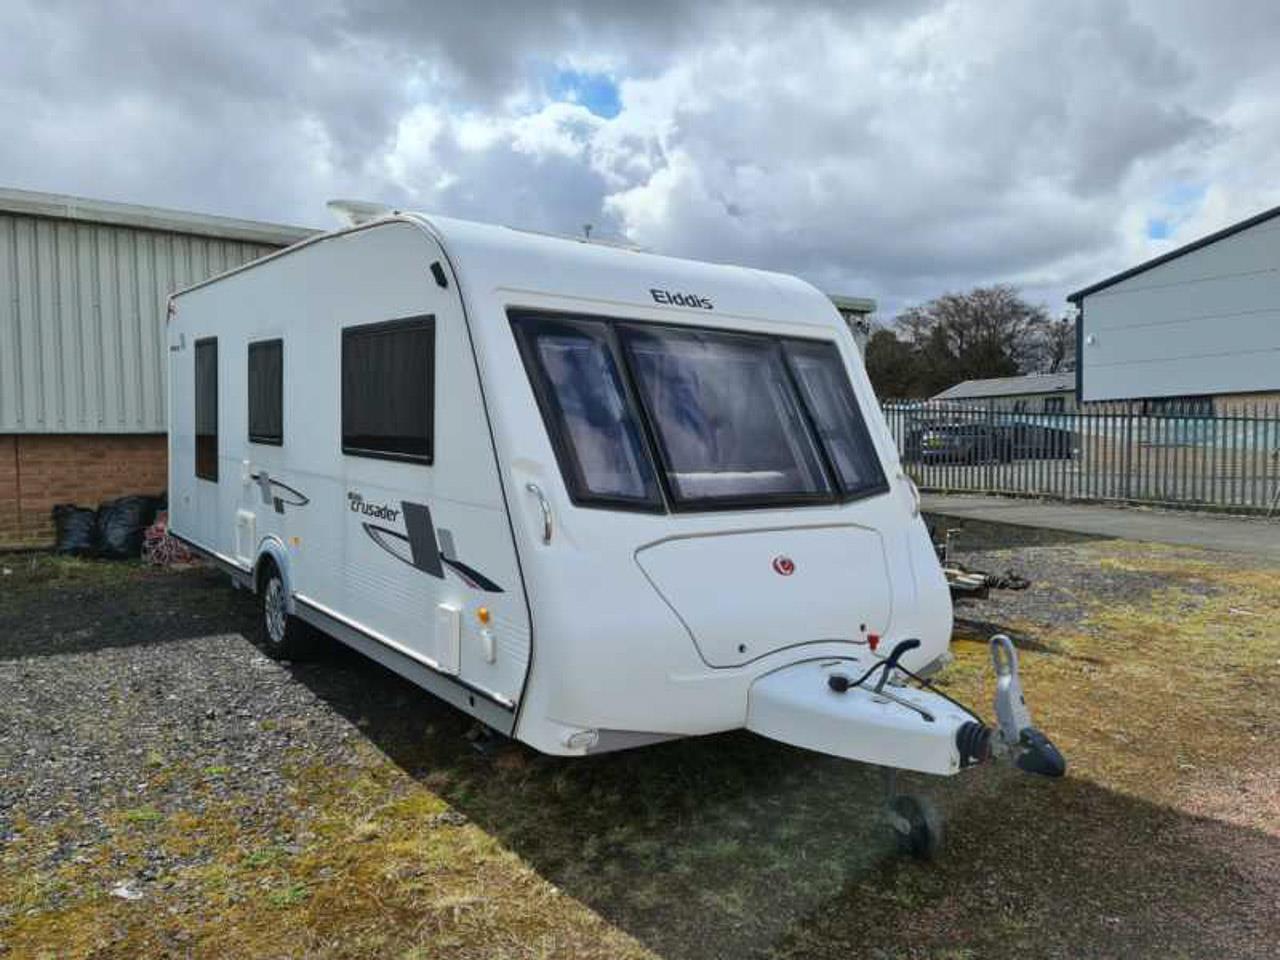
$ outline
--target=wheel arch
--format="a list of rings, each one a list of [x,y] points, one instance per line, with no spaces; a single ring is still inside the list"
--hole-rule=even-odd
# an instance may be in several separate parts
[[[262,587],[262,580],[265,572],[272,563],[280,573],[285,589],[287,611],[291,614],[295,614],[295,603],[293,593],[293,584],[288,552],[282,541],[273,535],[263,539],[259,546],[253,572],[253,589],[255,594],[260,594]]]

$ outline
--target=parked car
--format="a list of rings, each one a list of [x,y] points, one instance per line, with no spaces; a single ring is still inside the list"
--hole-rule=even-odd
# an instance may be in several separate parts
[[[1000,425],[996,428],[1001,431],[1010,452],[1008,459],[1070,459],[1077,445],[1077,434],[1070,430],[1033,424],[1015,423]]]
[[[967,463],[972,464],[994,461],[1007,462],[1012,458],[1012,447],[1008,432],[999,426],[986,423],[975,422],[934,424],[913,429],[907,436],[907,459],[925,462]]]

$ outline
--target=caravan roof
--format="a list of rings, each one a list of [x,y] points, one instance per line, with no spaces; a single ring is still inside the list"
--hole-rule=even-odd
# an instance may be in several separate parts
[[[575,301],[583,312],[608,314],[628,310],[691,306],[674,298],[686,296],[705,298],[710,305],[690,311],[688,316],[707,326],[732,326],[734,320],[765,320],[785,318],[787,323],[828,327],[839,318],[831,300],[811,285],[790,275],[746,267],[675,258],[601,242],[412,212],[396,212],[387,216],[311,237],[254,263],[276,259],[317,243],[324,243],[389,222],[402,221],[418,224],[441,243],[467,299],[514,293],[533,296],[555,296],[561,310],[566,299]],[[247,264],[179,291],[178,296],[255,266]],[[662,288],[652,287],[655,276],[662,278]]]

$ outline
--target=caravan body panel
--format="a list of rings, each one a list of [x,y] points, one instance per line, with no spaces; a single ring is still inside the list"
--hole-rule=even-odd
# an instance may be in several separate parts
[[[280,545],[287,560],[294,604],[337,619],[398,653],[499,703],[514,706],[523,685],[529,656],[530,628],[519,569],[457,285],[439,286],[430,265],[448,266],[436,240],[413,223],[395,222],[325,238],[180,295],[169,330],[172,392],[171,528],[190,542],[252,572],[268,541]],[[374,331],[406,323],[430,334],[434,363],[411,375],[431,378],[434,389],[431,459],[398,460],[386,455],[354,455],[343,447],[343,331]],[[248,435],[248,344],[283,341],[283,437],[279,443],[252,442]],[[195,476],[194,342],[217,339],[217,480]],[[484,605],[491,621],[482,626],[473,614]]]
[[[868,654],[867,634],[923,641],[904,661],[916,669],[945,653],[952,623],[948,589],[850,333],[828,298],[798,279],[756,270],[687,261],[509,229],[410,214],[315,239],[179,296],[170,329],[173,523],[178,534],[243,568],[249,542],[280,544],[289,558],[292,595],[299,613],[318,608],[335,631],[356,630],[348,640],[408,657],[454,703],[545,752],[570,754],[745,727],[753,682],[800,660]],[[642,341],[650,330],[709,346],[733,341],[783,367],[812,346],[836,362],[865,427],[883,485],[863,495],[777,503],[758,497],[749,506],[672,503],[670,490],[680,482],[707,489],[706,473],[692,467],[641,484],[655,498],[626,509],[583,501],[580,479],[570,482],[530,366],[539,342],[519,340],[524,322],[596,331],[605,352],[636,351],[610,375],[626,403],[640,404],[639,359],[664,376],[684,376]],[[366,459],[344,453],[341,435],[341,331],[345,325],[430,316],[436,336],[434,461],[429,464]],[[286,340],[285,443],[264,450],[245,440],[245,342],[283,334]],[[219,480],[195,479],[194,340],[218,336]],[[835,457],[808,450],[812,469],[834,477]],[[665,440],[647,415],[638,419],[646,448]],[[287,505],[281,514],[262,487],[264,474]],[[770,483],[771,468],[744,472],[755,483]],[[505,726],[481,709],[510,708]]]
[[[805,527],[686,537],[646,546],[635,554],[641,569],[688,630],[703,660],[711,667],[735,667],[786,648],[827,641],[864,644],[868,634],[881,635],[891,622],[892,608],[882,539],[876,530],[843,526]],[[832,590],[829,571],[842,570],[850,588]]]
[[[867,649],[861,625],[890,641],[913,635],[923,642],[904,662],[918,668],[944,654],[950,640],[951,612],[948,590],[851,334],[826,296],[797,278],[750,269],[691,261],[434,217],[420,221],[440,239],[459,273],[484,383],[533,615],[535,652],[517,727],[519,737],[548,753],[584,752],[566,744],[577,730],[642,732],[655,735],[697,735],[744,726],[752,680],[802,657],[836,655]],[[837,349],[889,485],[884,493],[851,502],[816,506],[649,513],[576,505],[561,470],[512,328],[514,314],[523,312],[817,340]],[[746,577],[747,556],[728,548],[741,571],[691,554],[680,562],[699,569],[692,587],[674,569],[650,578],[645,564],[666,566],[661,552],[672,542],[733,544],[732,534],[748,535],[759,570]],[[795,595],[789,600],[772,591],[766,605],[752,588],[774,577],[772,559],[790,551],[814,557],[788,579]],[[748,608],[764,615],[749,644],[759,655],[738,659],[733,635]],[[706,656],[699,646],[699,628],[728,654]],[[811,538],[806,529],[843,528],[848,538]],[[543,501],[555,520],[552,541],[543,543]],[[658,585],[664,575],[683,582]],[[687,609],[671,598],[681,591]]]

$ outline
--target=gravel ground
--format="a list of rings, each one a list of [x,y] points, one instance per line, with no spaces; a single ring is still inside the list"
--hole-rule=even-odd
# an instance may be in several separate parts
[[[1270,565],[1263,558],[1207,553],[1196,549],[1147,545],[1146,549],[1174,560],[1182,559],[1193,562],[1191,571],[1123,569],[1114,564],[1097,563],[1098,547],[1117,542],[1084,535],[936,516],[928,518],[938,540],[946,529],[953,530],[952,558],[969,569],[995,574],[1013,573],[1030,581],[1029,589],[993,589],[985,600],[960,600],[955,610],[958,627],[973,626],[976,633],[998,627],[1007,631],[1015,624],[1023,628],[1021,637],[1014,628],[1015,639],[1034,645],[1036,637],[1060,627],[1090,627],[1089,614],[1100,604],[1149,604],[1153,595],[1176,583],[1186,610],[1194,609],[1197,599],[1217,595],[1222,588],[1210,578],[1198,575],[1197,563],[1217,557],[1239,569],[1267,569]]]
[[[111,647],[84,653],[0,661],[0,690],[4,691],[3,721],[9,735],[0,746],[0,763],[7,772],[0,795],[6,841],[14,839],[13,812],[21,811],[28,827],[45,827],[71,817],[81,820],[82,836],[50,858],[52,864],[103,841],[111,830],[106,818],[114,812],[141,818],[181,811],[199,813],[210,801],[234,795],[245,807],[270,806],[286,795],[278,759],[338,765],[356,762],[349,745],[354,730],[284,668],[265,657],[239,635],[220,635],[131,647]],[[168,775],[177,767],[204,773],[209,792],[193,799],[181,791],[193,781]]]
[[[53,868],[105,843],[119,820],[155,821],[180,811],[198,816],[206,807],[232,797],[247,812],[288,803],[282,762],[340,767],[356,763],[353,726],[302,684],[288,668],[265,657],[242,634],[252,634],[254,607],[248,597],[229,589],[226,578],[201,568],[175,573],[105,565],[87,566],[71,578],[33,576],[0,607],[0,724],[7,734],[0,742],[0,839],[11,844],[23,833],[71,821],[77,824],[76,837],[49,850],[43,866]],[[146,864],[119,878],[144,895],[146,884],[182,865],[159,849],[150,849]]]

